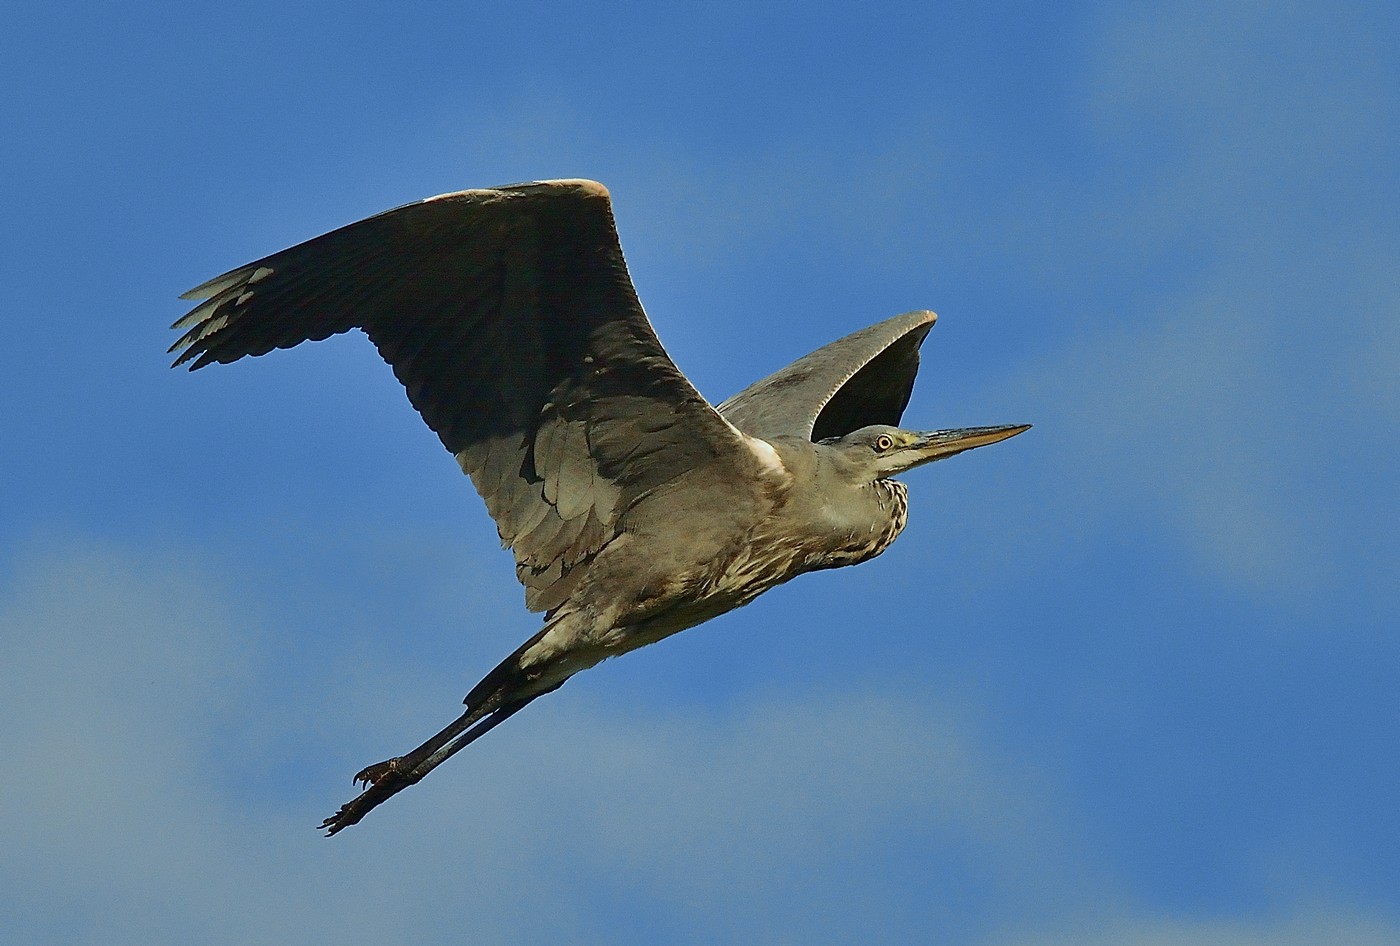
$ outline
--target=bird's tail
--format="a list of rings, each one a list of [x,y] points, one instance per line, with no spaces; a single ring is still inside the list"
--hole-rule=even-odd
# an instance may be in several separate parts
[[[539,697],[561,686],[562,680],[543,690],[532,684],[531,675],[521,667],[521,656],[548,631],[548,626],[485,676],[465,697],[466,712],[425,742],[405,755],[369,766],[357,773],[353,781],[366,786],[362,792],[320,825],[330,836],[360,821],[369,811],[404,789],[418,782],[433,769]]]

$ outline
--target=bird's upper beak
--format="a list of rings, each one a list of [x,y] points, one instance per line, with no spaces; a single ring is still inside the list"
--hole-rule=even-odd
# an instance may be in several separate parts
[[[1004,425],[998,426],[969,428],[935,431],[920,433],[917,440],[903,451],[912,461],[904,469],[909,469],[922,464],[951,456],[964,451],[1005,440],[1029,429],[1031,425]]]

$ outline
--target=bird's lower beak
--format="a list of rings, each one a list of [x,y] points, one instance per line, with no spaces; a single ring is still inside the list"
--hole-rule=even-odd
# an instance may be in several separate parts
[[[919,465],[951,456],[964,451],[1005,440],[1029,429],[1031,425],[1005,425],[1000,426],[934,431],[921,434],[919,441],[909,449],[919,455],[915,465]]]

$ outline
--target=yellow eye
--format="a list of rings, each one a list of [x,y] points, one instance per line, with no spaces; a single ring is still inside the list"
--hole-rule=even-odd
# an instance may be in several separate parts
[[[884,452],[892,448],[894,441],[889,435],[880,435],[876,440],[874,445],[877,452]]]

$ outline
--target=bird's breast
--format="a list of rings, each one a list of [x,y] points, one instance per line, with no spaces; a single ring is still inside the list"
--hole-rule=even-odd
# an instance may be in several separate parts
[[[881,554],[896,539],[907,523],[907,491],[902,483],[882,479],[874,484],[857,514],[835,519],[806,516],[792,510],[776,510],[772,516],[757,525],[716,568],[704,596],[727,599],[733,608],[749,602],[759,594],[804,572],[860,563]]]

